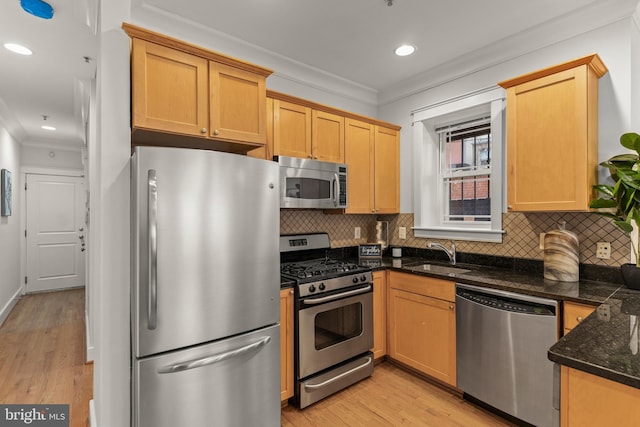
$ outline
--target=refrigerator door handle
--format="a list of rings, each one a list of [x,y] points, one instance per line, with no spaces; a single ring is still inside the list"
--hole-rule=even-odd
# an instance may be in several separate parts
[[[157,323],[157,186],[156,171],[152,169],[148,171],[148,266],[148,276],[149,280],[147,316],[148,324],[148,329],[152,330],[156,329]]]
[[[240,356],[264,346],[271,341],[271,336],[266,336],[251,344],[227,352],[215,354],[194,360],[162,367],[158,369],[158,373],[162,374],[179,372],[209,365],[224,361],[236,357]]]

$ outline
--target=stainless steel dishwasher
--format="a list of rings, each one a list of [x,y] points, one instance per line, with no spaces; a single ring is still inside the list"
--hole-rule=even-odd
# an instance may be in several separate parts
[[[457,386],[467,395],[528,423],[541,427],[559,426],[559,371],[547,357],[547,351],[558,339],[558,301],[462,284],[456,284],[456,322]]]

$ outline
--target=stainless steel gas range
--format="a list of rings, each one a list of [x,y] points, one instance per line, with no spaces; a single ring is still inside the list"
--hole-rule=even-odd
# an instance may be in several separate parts
[[[288,259],[298,258],[281,264],[281,276],[296,282],[294,286],[295,304],[295,393],[293,403],[300,408],[308,406],[371,375],[373,371],[373,356],[370,350],[373,345],[373,282],[371,269],[349,262],[325,256],[330,248],[329,236],[325,233],[313,234],[280,236],[280,253],[288,253]]]

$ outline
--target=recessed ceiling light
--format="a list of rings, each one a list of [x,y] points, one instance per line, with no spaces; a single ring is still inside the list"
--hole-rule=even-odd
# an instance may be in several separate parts
[[[52,131],[56,130],[56,128],[52,126],[44,125],[42,126],[41,127],[41,128],[47,130]]]
[[[396,48],[395,53],[396,55],[401,56],[407,56],[412,54],[415,52],[416,48],[415,46],[407,44],[404,44]]]
[[[13,43],[5,43],[4,46],[6,49],[18,54],[25,55],[32,55],[32,51],[26,47],[19,44]]]

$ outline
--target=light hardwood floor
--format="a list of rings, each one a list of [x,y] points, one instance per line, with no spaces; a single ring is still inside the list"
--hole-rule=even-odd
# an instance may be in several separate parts
[[[84,289],[75,289],[63,291],[26,295],[16,305],[8,317],[0,328],[0,404],[70,404],[70,426],[88,426],[89,401],[92,397],[93,379],[93,364],[85,364],[84,329]]]
[[[88,426],[88,405],[92,395],[93,365],[84,363],[84,290],[78,289],[66,291],[27,295],[21,299],[0,329],[0,403],[38,404],[55,403],[70,404],[71,427]],[[289,406],[282,409],[282,426],[311,427],[365,426],[369,427],[405,425],[414,426],[511,426],[508,422],[469,403],[457,396],[407,372],[387,361],[376,366],[373,376],[301,411]]]
[[[383,362],[375,367],[373,376],[300,411],[289,405],[282,409],[282,426],[308,427],[399,426],[432,426],[436,427],[453,426],[465,427],[500,426],[513,426],[509,422],[470,403],[453,394],[409,373],[402,369],[388,362]]]

